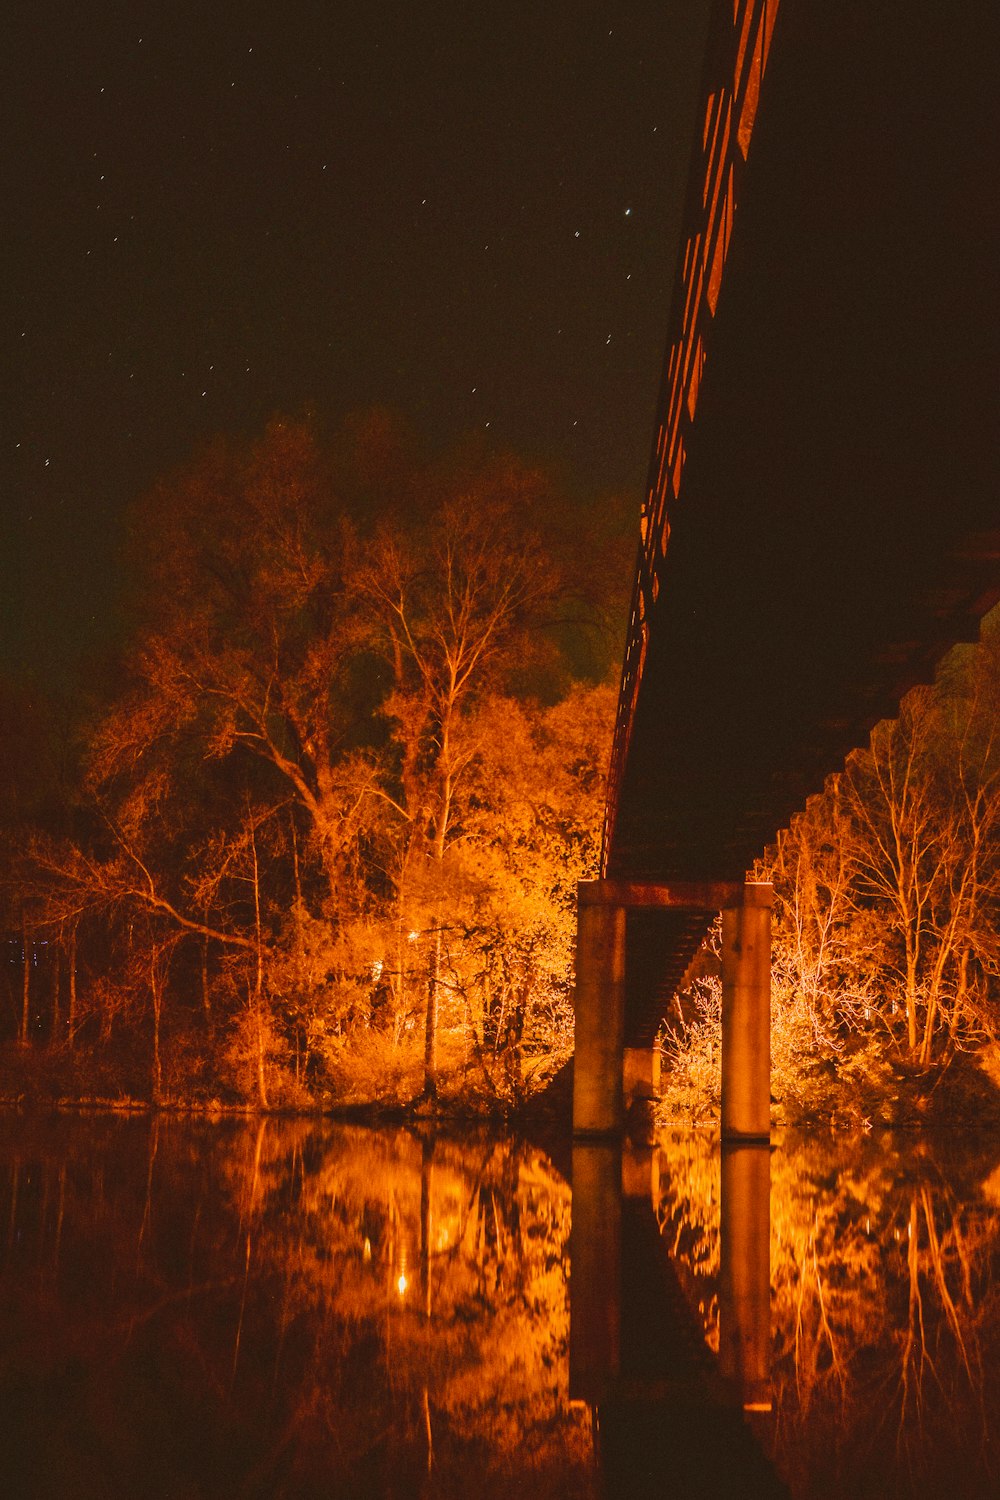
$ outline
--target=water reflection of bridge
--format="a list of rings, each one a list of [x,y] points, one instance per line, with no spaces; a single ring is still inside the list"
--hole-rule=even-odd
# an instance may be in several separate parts
[[[618,1143],[578,1143],[574,1146],[570,1369],[570,1394],[594,1408],[606,1491],[610,1494],[661,1495],[668,1475],[676,1493],[692,1497],[775,1497],[786,1494],[742,1415],[770,1413],[770,1165],[767,1145],[725,1147],[721,1165],[721,1250],[718,1358],[706,1346],[702,1323],[688,1303],[662,1241],[656,1216],[659,1194],[659,1151],[623,1149]]]
[[[585,1134],[621,1126],[624,1064],[628,1092],[649,1092],[655,1085],[652,1045],[664,1009],[718,909],[727,910],[723,1002],[723,1128],[729,1136],[767,1136],[767,892],[742,892],[744,873],[788,818],[956,641],[976,639],[979,620],[1000,594],[1000,544],[995,489],[995,339],[990,309],[997,257],[993,177],[997,11],[977,5],[887,7],[856,0],[716,0],[642,529],[613,757],[601,879],[582,889],[578,969],[575,1128]]]
[[[782,1493],[764,1453],[796,1495],[847,1495],[879,1500],[886,1495],[976,1497],[995,1492],[1000,1389],[990,1377],[1000,1351],[1000,1316],[995,1273],[1000,1217],[1000,1141],[964,1132],[904,1141],[884,1135],[784,1135],[777,1145],[722,1148],[703,1130],[662,1134],[654,1151],[581,1140],[574,1146],[570,1358],[571,1395],[593,1407],[607,1495],[768,1496]]]

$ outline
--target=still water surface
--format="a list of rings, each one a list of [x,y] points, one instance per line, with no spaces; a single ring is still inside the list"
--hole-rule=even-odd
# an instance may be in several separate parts
[[[1000,1144],[901,1138],[785,1138],[772,1153],[722,1153],[705,1133],[670,1134],[653,1153],[578,1147],[572,1160],[513,1137],[427,1135],[303,1120],[228,1121],[97,1117],[30,1120],[0,1116],[0,1496],[21,1497],[374,1497],[692,1496],[977,1497],[1000,1493]]]

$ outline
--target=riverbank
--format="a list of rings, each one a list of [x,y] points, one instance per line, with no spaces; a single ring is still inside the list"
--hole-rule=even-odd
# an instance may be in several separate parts
[[[0,1109],[135,1113],[156,1112],[216,1116],[305,1116],[321,1114],[345,1120],[401,1122],[433,1118],[493,1122],[532,1117],[570,1124],[573,1069],[563,1060],[551,1059],[527,1072],[521,1089],[506,1096],[488,1087],[479,1070],[466,1066],[442,1070],[436,1100],[427,1100],[421,1093],[422,1072],[418,1068],[380,1079],[364,1069],[359,1080],[342,1075],[310,1088],[302,1084],[271,1088],[264,1102],[256,1095],[245,1095],[213,1078],[175,1079],[156,1096],[140,1070],[82,1047],[26,1048],[11,1042],[0,1045]]]
[[[409,1093],[400,1079],[384,1091],[299,1090],[265,1102],[208,1086],[164,1092],[158,1099],[104,1059],[76,1049],[25,1049],[9,1043],[0,1049],[0,1109],[19,1111],[149,1113],[199,1115],[211,1117],[316,1116],[367,1123],[478,1122],[560,1133],[569,1131],[572,1113],[572,1058],[536,1070],[519,1097],[502,1098],[488,1091],[470,1068],[443,1076],[438,1096],[433,1102],[421,1096],[414,1079]],[[886,1062],[878,1074],[860,1078],[847,1069],[840,1075],[828,1069],[821,1086],[806,1078],[801,1088],[772,1100],[772,1128],[907,1129],[951,1127],[1000,1130],[1000,1045],[975,1054],[956,1054],[947,1067],[919,1072]],[[627,1132],[639,1139],[658,1129],[717,1122],[719,1107],[717,1087],[706,1086],[696,1094],[665,1079],[663,1096],[653,1106],[637,1107],[627,1122]]]

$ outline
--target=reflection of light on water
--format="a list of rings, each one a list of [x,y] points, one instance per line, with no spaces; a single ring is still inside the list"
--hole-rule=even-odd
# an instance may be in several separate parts
[[[433,1164],[409,1130],[271,1117],[255,1164],[258,1124],[228,1132],[207,1150],[197,1121],[160,1133],[153,1196],[138,1272],[134,1241],[118,1227],[142,1221],[151,1148],[144,1127],[111,1133],[101,1119],[59,1119],[52,1134],[29,1125],[21,1138],[0,1118],[0,1234],[17,1242],[17,1254],[0,1257],[0,1303],[43,1312],[2,1355],[16,1389],[55,1385],[63,1354],[45,1332],[47,1312],[37,1298],[38,1267],[54,1275],[58,1211],[63,1211],[61,1263],[71,1250],[108,1268],[90,1287],[71,1275],[60,1288],[59,1319],[87,1390],[102,1409],[130,1411],[129,1432],[108,1426],[106,1462],[124,1474],[116,1493],[137,1494],[149,1486],[132,1479],[133,1455],[157,1446],[157,1402],[134,1412],[132,1327],[144,1328],[154,1281],[157,1315],[166,1319],[157,1376],[171,1390],[191,1359],[202,1373],[198,1444],[157,1447],[157,1474],[163,1494],[211,1491],[213,1456],[232,1441],[228,1491],[254,1488],[252,1475],[286,1469],[298,1493],[365,1495],[382,1488],[405,1491],[431,1455],[443,1489],[555,1500],[551,1490],[590,1494],[593,1440],[590,1407],[566,1413],[562,1372],[568,1340],[569,1185],[541,1151],[505,1135],[439,1146]],[[56,1397],[28,1432],[18,1462],[40,1493],[72,1494],[64,1474],[92,1463],[85,1432]],[[205,1194],[195,1246],[195,1287],[235,1288],[234,1315],[246,1290],[238,1364],[234,1357],[235,1316],[223,1330],[216,1294],[192,1297],[187,1257],[175,1254],[175,1226],[192,1223]],[[267,1421],[245,1393],[266,1386]],[[559,1473],[546,1498],[537,1473]],[[40,1206],[49,1202],[43,1242]]]

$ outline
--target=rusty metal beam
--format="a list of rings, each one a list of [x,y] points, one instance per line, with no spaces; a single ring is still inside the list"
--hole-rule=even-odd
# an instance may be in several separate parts
[[[744,898],[744,882],[718,881],[673,881],[668,884],[612,880],[581,881],[578,885],[578,901],[580,906],[612,906],[628,908],[650,908],[683,910],[711,913],[742,906]]]

